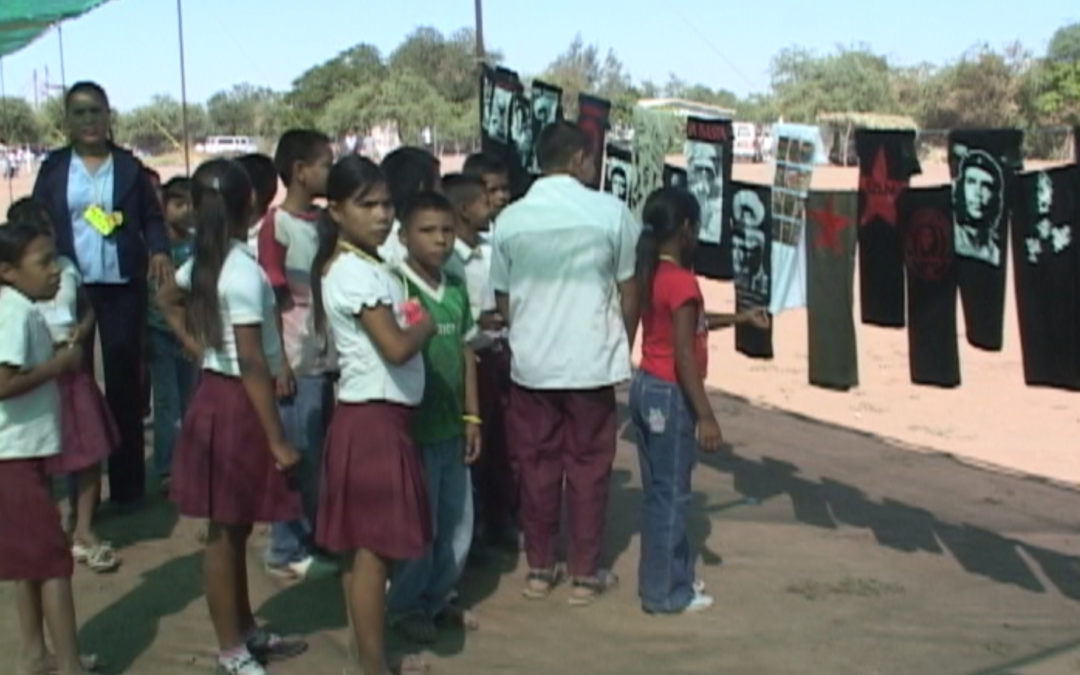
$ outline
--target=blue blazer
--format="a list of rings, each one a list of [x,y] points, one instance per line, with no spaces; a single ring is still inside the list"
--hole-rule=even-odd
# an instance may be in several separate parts
[[[162,206],[155,188],[141,161],[127,150],[114,145],[111,149],[113,162],[114,178],[113,210],[123,213],[123,224],[115,232],[120,273],[132,283],[145,284],[149,255],[170,253]],[[74,236],[67,196],[72,150],[69,145],[50,153],[42,164],[34,186],[32,198],[47,208],[54,224],[57,252],[77,262],[74,244]]]

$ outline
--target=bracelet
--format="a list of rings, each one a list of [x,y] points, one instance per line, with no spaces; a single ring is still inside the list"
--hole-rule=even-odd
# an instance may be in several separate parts
[[[473,415],[463,415],[462,419],[465,423],[475,425],[482,425],[482,420],[479,416]]]

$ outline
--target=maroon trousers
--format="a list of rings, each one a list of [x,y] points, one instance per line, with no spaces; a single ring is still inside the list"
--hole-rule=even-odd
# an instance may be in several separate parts
[[[480,412],[483,422],[481,429],[482,452],[474,471],[474,480],[479,501],[479,514],[483,527],[493,530],[498,530],[514,525],[519,506],[519,471],[507,441],[507,420],[510,396],[510,352],[504,341],[495,346],[478,353],[477,371]]]
[[[521,474],[521,518],[529,567],[537,571],[554,568],[564,486],[568,517],[568,564],[570,575],[579,578],[593,577],[598,571],[603,542],[610,477],[616,450],[617,425],[615,392],[613,386],[590,390],[533,390],[512,384],[508,428]]]

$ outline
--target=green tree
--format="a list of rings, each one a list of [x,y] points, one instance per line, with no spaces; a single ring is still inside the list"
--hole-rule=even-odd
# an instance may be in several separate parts
[[[958,61],[938,71],[926,85],[921,121],[924,128],[940,129],[1009,127],[1023,125],[1024,100],[1024,78],[1031,66],[1030,54],[1018,44],[1014,44],[999,53],[984,45],[976,46],[963,55]]]
[[[286,109],[282,95],[267,88],[241,83],[229,90],[216,93],[208,100],[206,108],[210,129],[214,134],[228,135],[275,136],[289,123],[290,111]]]
[[[182,150],[184,137],[183,110],[179,101],[167,95],[155,95],[148,104],[135,109],[121,117],[116,125],[115,133],[118,141],[126,145],[148,152],[157,153]],[[204,106],[188,104],[187,117],[189,137],[191,141],[204,137],[208,129],[208,119]]]
[[[1080,22],[1064,25],[1056,31],[1050,41],[1047,51],[1047,59],[1058,62],[1075,62],[1080,60]]]
[[[886,58],[873,53],[868,47],[861,45],[854,47],[839,47],[835,53],[821,56],[812,51],[799,47],[786,48],[773,58],[771,69],[771,83],[777,111],[786,120],[796,122],[815,122],[818,114],[828,112],[867,112],[888,113],[899,112],[890,84],[890,64]]]
[[[294,82],[291,90],[286,97],[286,103],[294,113],[293,118],[298,125],[314,125],[319,120],[328,104],[343,92],[380,81],[387,76],[387,68],[377,47],[366,43],[362,43],[342,52],[337,56],[302,73]]]
[[[427,81],[446,101],[456,104],[479,98],[479,82],[475,52],[475,32],[471,29],[463,28],[446,37],[433,27],[420,27],[413,31],[391,54],[388,60],[388,67],[393,72],[409,71]],[[486,52],[485,61],[490,65],[500,64],[502,57],[499,52]]]
[[[13,97],[0,98],[0,143],[11,144],[27,144],[40,142],[41,131],[37,119],[31,106],[25,99]]]
[[[585,44],[581,35],[577,34],[567,49],[553,60],[539,78],[562,88],[564,96],[563,103],[567,118],[574,119],[577,113],[577,100],[580,93],[592,94],[611,101],[613,105],[612,116],[616,123],[629,123],[631,110],[639,98],[625,67],[614,52],[610,50],[603,57],[597,44]]]
[[[428,81],[411,70],[391,71],[390,76],[380,81],[348,89],[330,102],[320,120],[321,127],[330,133],[339,134],[351,128],[369,129],[376,125],[392,124],[396,126],[402,141],[407,144],[420,144],[422,129],[430,127],[438,134],[440,129],[454,127],[455,110]]]

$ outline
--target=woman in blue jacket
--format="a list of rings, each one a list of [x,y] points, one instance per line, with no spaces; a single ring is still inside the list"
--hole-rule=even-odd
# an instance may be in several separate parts
[[[110,499],[117,504],[134,504],[145,495],[142,365],[148,276],[159,280],[173,273],[161,204],[143,164],[131,153],[111,141],[111,114],[107,96],[100,84],[79,81],[65,94],[65,112],[70,144],[52,152],[41,166],[32,195],[48,209],[55,225],[57,253],[76,262],[98,321],[107,401],[119,429],[122,444],[109,459]],[[95,353],[93,336],[88,336],[85,349],[90,367]]]

